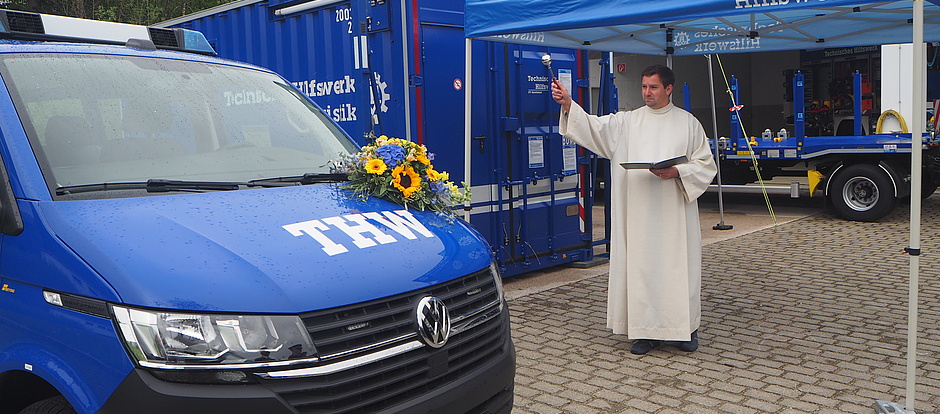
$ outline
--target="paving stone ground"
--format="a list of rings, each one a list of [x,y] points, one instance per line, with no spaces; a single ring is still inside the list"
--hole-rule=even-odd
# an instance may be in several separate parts
[[[877,223],[848,222],[826,212],[703,247],[703,324],[700,330],[701,348],[688,354],[669,345],[642,356],[631,355],[626,336],[613,334],[605,327],[607,274],[601,275],[510,300],[513,333],[518,355],[514,414],[591,413],[873,413],[876,399],[905,404],[907,351],[909,256],[901,253],[909,244],[909,205],[900,205],[891,215]],[[940,412],[940,254],[940,194],[924,200],[920,277],[916,391],[915,411],[919,414]]]

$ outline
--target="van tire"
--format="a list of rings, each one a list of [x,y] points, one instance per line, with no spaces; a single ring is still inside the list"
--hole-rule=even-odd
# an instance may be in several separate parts
[[[832,182],[829,192],[830,201],[838,214],[847,220],[869,222],[881,219],[893,210],[898,200],[895,194],[891,178],[886,172],[877,165],[869,164],[854,164],[847,167],[837,173]]]
[[[64,397],[60,395],[58,396],[39,401],[34,403],[22,410],[19,414],[76,414],[76,412]]]

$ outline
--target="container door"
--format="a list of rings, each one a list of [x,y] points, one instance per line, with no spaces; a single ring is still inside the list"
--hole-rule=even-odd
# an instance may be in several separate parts
[[[465,65],[463,28],[454,26],[422,24],[422,67],[421,108],[417,108],[420,113],[419,120],[423,134],[418,136],[435,156],[433,163],[436,169],[448,171],[451,181],[459,184],[464,179],[464,135],[464,79]]]
[[[537,48],[529,46],[509,45],[506,86],[509,94],[508,99],[507,123],[511,125],[504,128],[507,152],[505,160],[508,180],[501,186],[510,202],[507,223],[510,233],[512,255],[506,263],[507,269],[516,269],[520,272],[589,258],[591,249],[586,249],[591,235],[582,233],[583,226],[579,196],[580,189],[577,147],[560,136],[558,129],[559,105],[551,98],[550,85],[553,76],[558,77],[570,85],[578,79],[577,52],[570,50]],[[543,64],[544,54],[549,54],[552,59],[550,68]]]
[[[471,222],[493,246],[497,259],[504,266],[504,275],[512,275],[573,261],[590,259],[590,234],[584,234],[579,197],[579,169],[576,146],[562,139],[558,132],[558,106],[550,97],[551,72],[541,61],[542,52],[521,46],[474,41],[474,105],[471,147],[471,172],[474,198]],[[454,182],[464,180],[464,37],[461,27],[423,24],[422,29],[422,81],[424,142],[436,156],[434,165],[449,172]],[[577,77],[575,51],[552,51],[555,60],[552,69],[571,80]]]

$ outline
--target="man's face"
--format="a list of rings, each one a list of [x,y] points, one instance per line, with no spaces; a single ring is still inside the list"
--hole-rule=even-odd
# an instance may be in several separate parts
[[[659,109],[665,107],[669,102],[669,95],[672,93],[673,85],[669,85],[668,87],[664,87],[658,74],[652,74],[654,75],[642,77],[642,94],[646,105],[653,109]]]

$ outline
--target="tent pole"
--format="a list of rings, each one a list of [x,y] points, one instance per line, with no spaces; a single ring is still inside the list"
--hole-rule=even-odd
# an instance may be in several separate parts
[[[734,227],[724,223],[724,215],[723,202],[722,185],[719,146],[719,138],[717,122],[716,103],[714,84],[714,74],[712,60],[712,55],[705,55],[708,62],[709,79],[711,102],[713,131],[714,155],[717,168],[718,201],[719,205],[719,213],[720,219],[719,223],[713,226],[713,230],[729,230]]]
[[[465,117],[464,121],[465,135],[464,150],[465,154],[464,169],[464,180],[466,184],[466,188],[470,189],[471,177],[471,146],[472,140],[471,123],[472,103],[471,84],[472,86],[471,75],[472,41],[470,38],[465,38],[465,62],[464,91]],[[471,200],[464,202],[464,220],[470,223],[470,212]]]
[[[916,380],[918,321],[919,267],[921,219],[922,154],[922,136],[925,120],[923,85],[925,64],[923,36],[924,10],[923,0],[913,0],[913,48],[912,52],[913,116],[911,121],[912,143],[911,168],[912,173],[911,190],[911,204],[910,245],[908,250],[910,258],[909,306],[907,365],[906,404],[910,410],[914,410],[916,391]]]
[[[671,69],[673,69],[674,42],[673,37],[673,33],[674,29],[668,28],[666,31],[666,47],[665,51],[666,55],[666,66]]]
[[[906,379],[905,406],[899,408],[896,404],[884,401],[875,401],[876,413],[914,413],[916,397],[917,342],[918,330],[920,234],[921,230],[922,158],[923,132],[925,128],[925,98],[924,94],[926,61],[924,56],[923,29],[924,16],[923,11],[923,0],[913,0],[912,68],[912,96],[911,143],[910,234],[909,247],[904,249],[909,255],[909,277]]]

